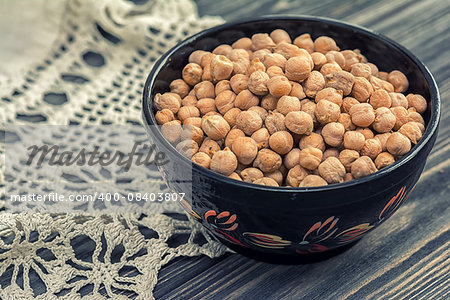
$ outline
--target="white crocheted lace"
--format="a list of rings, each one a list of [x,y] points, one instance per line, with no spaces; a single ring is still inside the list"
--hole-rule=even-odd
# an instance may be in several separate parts
[[[87,192],[92,191],[92,175],[108,188],[121,177],[113,171],[106,178],[99,168],[89,168],[90,175],[82,172],[82,168],[61,169],[50,175],[38,169],[33,173],[23,171],[18,163],[5,168],[5,151],[16,151],[1,143],[0,184],[2,188],[2,205],[5,211],[0,214],[0,299],[77,299],[84,295],[91,300],[109,297],[116,299],[153,299],[153,289],[157,282],[157,275],[162,266],[175,257],[205,254],[210,257],[221,255],[226,249],[205,233],[200,225],[180,215],[174,216],[166,212],[181,213],[178,204],[173,202],[153,203],[119,214],[107,214],[115,210],[112,206],[101,207],[86,206],[79,213],[57,214],[23,212],[25,208],[5,201],[5,185],[32,188],[38,193],[50,189],[51,178],[62,178],[63,173],[73,176],[65,178],[72,188]],[[56,40],[46,42],[52,45],[50,53],[18,76],[0,77],[2,130],[8,124],[91,125],[124,125],[141,123],[141,95],[145,79],[156,59],[177,42],[194,33],[222,22],[220,18],[198,17],[195,6],[190,0],[154,0],[138,6],[129,1],[85,0],[69,0],[62,13]],[[164,186],[157,170],[143,168],[122,189],[135,191],[144,185]],[[55,134],[44,137],[48,143],[56,139],[58,143],[64,143],[67,136]],[[94,139],[99,143],[106,139],[120,148],[122,142],[97,134]],[[185,234],[188,241],[174,246],[168,239]],[[16,136],[19,141],[26,139],[26,129]],[[80,142],[90,138],[87,131],[78,137]]]

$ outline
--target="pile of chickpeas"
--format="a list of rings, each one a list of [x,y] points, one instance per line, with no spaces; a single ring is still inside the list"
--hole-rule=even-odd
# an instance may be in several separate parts
[[[320,186],[352,180],[369,175],[391,164],[409,152],[412,146],[420,141],[425,129],[422,114],[427,110],[427,102],[422,95],[414,94],[403,95],[409,85],[407,77],[400,71],[382,72],[357,50],[341,50],[332,38],[325,36],[317,37],[314,41],[308,33],[295,37],[294,42],[285,30],[278,29],[271,32],[254,34],[251,38],[243,37],[231,45],[221,44],[211,52],[200,50],[192,52],[189,57],[189,63],[182,69],[182,78],[170,82],[170,92],[155,95],[154,100],[157,110],[155,117],[164,136],[183,154],[199,165],[234,179],[269,186],[304,187]]]

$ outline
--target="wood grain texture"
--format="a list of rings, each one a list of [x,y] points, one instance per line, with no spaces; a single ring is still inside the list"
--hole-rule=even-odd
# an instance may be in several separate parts
[[[447,0],[433,1],[274,1],[270,0],[254,1],[249,0],[229,1],[197,0],[199,15],[219,15],[228,21],[270,14],[306,14],[330,17],[365,26],[386,35],[408,48],[424,62],[434,75],[439,86],[444,109],[442,113],[438,138],[420,180],[411,196],[396,214],[343,254],[322,262],[308,265],[274,265],[255,261],[236,254],[228,254],[213,260],[205,257],[181,258],[164,267],[160,273],[160,280],[155,290],[155,298],[160,299],[448,299],[450,295],[450,134],[450,81],[449,19],[450,7]]]

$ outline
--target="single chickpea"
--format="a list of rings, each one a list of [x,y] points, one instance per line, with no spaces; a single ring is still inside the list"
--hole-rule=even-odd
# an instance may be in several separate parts
[[[369,80],[375,90],[382,89],[386,90],[388,92],[394,92],[394,88],[392,84],[386,81],[381,79],[374,76],[371,76]],[[381,73],[380,71],[379,75]]]
[[[309,97],[314,98],[318,92],[322,90],[325,86],[325,79],[321,73],[317,71],[312,71],[304,82],[304,84],[305,94]]]
[[[351,118],[349,114],[345,113],[341,113],[338,119],[338,122],[343,125],[345,131],[351,131],[356,129],[356,126],[351,122]]]
[[[269,144],[269,139],[270,135],[268,130],[266,129],[268,128],[260,128],[251,135],[251,138],[257,143],[258,147],[259,150],[263,148],[267,148]]]
[[[270,79],[271,78],[277,76],[284,76],[285,78],[285,75],[283,71],[284,70],[279,67],[275,66],[270,66],[272,67],[267,68],[266,72]]]
[[[327,63],[327,59],[324,54],[323,54],[319,52],[314,52],[312,53],[311,54],[311,58],[313,59],[314,65],[314,69],[320,71],[323,65]]]
[[[386,132],[388,133],[378,134],[373,137],[379,141],[382,148],[382,150],[384,153],[387,149],[386,148],[386,142],[389,137],[391,134],[390,132]]]
[[[416,122],[421,124],[423,129],[425,124],[423,117],[417,112],[408,111],[408,122]]]
[[[194,106],[184,106],[180,108],[177,114],[178,118],[181,122],[183,122],[187,119],[191,117],[200,117],[200,112],[198,108]]]
[[[215,140],[219,140],[225,138],[229,131],[230,131],[230,127],[228,123],[222,116],[218,115],[212,115],[210,116],[204,117],[202,121],[202,128],[206,135],[212,139]]]
[[[215,100],[211,98],[205,98],[198,100],[195,106],[200,112],[202,116],[210,112],[216,112],[216,109]]]
[[[327,144],[333,147],[337,147],[341,145],[344,137],[345,129],[343,125],[337,122],[333,122],[326,124],[322,129],[321,134],[326,144]]]
[[[203,69],[203,73],[201,79],[201,81],[213,81],[212,72],[211,74],[211,69],[210,65],[206,65]]]
[[[327,182],[321,177],[317,175],[308,175],[303,179],[304,180],[300,182],[299,187],[312,187],[323,186],[327,185]]]
[[[197,164],[205,168],[209,169],[211,160],[211,157],[207,154],[203,152],[196,152],[192,157],[192,161]]]
[[[317,104],[312,101],[308,99],[305,99],[301,101],[301,111],[305,112],[310,115],[313,121],[313,125],[317,123],[317,120],[315,116],[316,105]]]
[[[365,139],[364,135],[360,132],[356,131],[346,131],[344,135],[344,147],[347,149],[359,151],[364,147]]]
[[[254,51],[250,57],[250,60],[254,61],[252,60],[258,59],[259,61],[263,61],[265,56],[272,53],[271,50],[267,49],[262,49],[260,50]]]
[[[327,87],[317,92],[315,96],[315,102],[317,103],[322,100],[327,100],[341,107],[343,103],[343,94],[342,90],[337,90],[333,88],[329,87]]]
[[[267,86],[271,95],[275,97],[279,97],[287,95],[291,92],[291,85],[288,79],[284,76],[275,76],[271,78],[267,81]]]
[[[176,145],[176,149],[184,156],[190,159],[194,156],[193,155],[197,153],[199,148],[197,143],[195,141],[189,140],[185,140],[180,142]]]
[[[194,88],[195,94],[198,99],[205,98],[214,98],[215,96],[215,88],[212,82],[208,81],[202,81],[195,85]]]
[[[282,172],[280,170],[276,170],[276,171],[264,174],[265,177],[273,179],[278,185],[279,186],[281,186],[282,185],[284,180],[284,176]]]
[[[269,149],[260,149],[253,163],[253,166],[258,168],[265,173],[270,172],[272,172],[276,170],[281,166],[282,160],[281,156],[277,153]]]
[[[232,76],[230,80],[230,85],[233,91],[237,94],[247,89],[248,87],[249,76],[242,74],[237,74],[233,76]]]
[[[308,135],[311,134],[314,128],[314,125],[312,117],[307,113],[302,111],[290,111],[285,117],[285,126],[292,132],[298,134],[304,134]]]
[[[210,165],[210,169],[223,175],[228,176],[236,170],[237,166],[237,159],[235,155],[229,148],[224,148],[226,149],[215,152],[211,160]]]
[[[366,141],[368,139],[374,138],[374,134],[372,130],[369,128],[358,127],[357,126],[356,131],[362,133],[364,136]]]
[[[235,42],[232,44],[232,48],[237,49],[241,49],[250,50],[252,45],[252,41],[250,38],[244,37],[239,39]]]
[[[257,168],[251,167],[243,169],[240,174],[243,181],[248,182],[253,182],[264,177],[264,175],[262,171]]]
[[[390,165],[394,163],[395,161],[394,157],[389,153],[387,152],[382,152],[376,157],[375,161],[375,165],[378,170],[382,170],[381,169]]]
[[[173,81],[172,81],[169,86],[171,92],[174,93],[178,94],[181,98],[183,98],[187,96],[190,90],[190,89],[189,85],[183,80],[181,79],[177,79]]]
[[[354,179],[351,173],[346,173],[345,177],[344,178],[344,182],[345,182],[349,181],[354,180]]]
[[[247,71],[247,73],[251,75],[252,73],[257,71],[264,72],[266,71],[266,67],[265,66],[261,61],[260,59],[255,59],[251,61]]]
[[[198,101],[196,97],[192,95],[187,95],[187,96],[183,98],[181,102],[181,106],[195,106],[197,102]]]
[[[202,77],[203,70],[201,66],[195,63],[189,63],[183,68],[182,73],[182,77],[185,82],[191,86],[194,86],[201,81]]]
[[[269,145],[271,149],[279,154],[283,155],[289,152],[293,147],[294,142],[292,136],[289,132],[285,131],[277,131],[269,137]]]
[[[199,146],[202,144],[204,137],[204,133],[202,129],[201,128],[194,125],[185,125],[187,126],[183,126],[182,132],[180,136],[182,141],[183,140],[192,140],[196,142]]]
[[[375,118],[375,113],[373,108],[370,104],[366,103],[359,103],[361,104],[356,104],[351,107],[349,111],[352,121],[356,126],[364,127],[368,127],[369,126],[374,122]]]
[[[236,97],[235,93],[229,90],[227,90],[223,92],[219,94],[218,94],[215,100],[215,104],[218,111],[223,115],[231,109],[234,108],[234,102]]]
[[[235,140],[240,137],[245,137],[245,133],[241,130],[236,128],[234,128],[230,130],[226,137],[225,142],[225,147],[232,149],[232,146]],[[233,151],[234,153],[234,150]]]
[[[248,71],[250,67],[250,60],[242,58],[237,61],[233,61],[233,73],[231,74],[237,74],[248,75],[249,72]],[[243,51],[245,51],[244,49]]]
[[[218,55],[222,55],[226,56],[231,52],[233,48],[229,45],[225,44],[222,44],[218,46],[211,52],[214,54]]]
[[[257,106],[259,103],[259,98],[253,94],[250,90],[247,89],[242,91],[236,96],[235,101],[235,107],[236,107],[242,110],[246,110],[253,106]]]
[[[369,79],[372,74],[372,70],[370,65],[365,63],[356,63],[351,66],[351,74],[355,76],[356,77],[362,77],[368,79]]]
[[[266,127],[271,135],[279,131],[284,131],[286,130],[285,123],[285,116],[282,114],[277,112],[273,112],[271,111],[266,118],[265,122],[264,123]]]
[[[344,50],[340,52],[343,54],[343,55],[345,59],[345,65],[341,68],[343,68],[343,70],[350,72],[353,65],[360,62],[358,53],[356,51],[348,50]]]
[[[371,75],[374,76],[378,76],[378,72],[379,72],[378,68],[375,64],[371,63],[364,63],[369,66],[371,70]]]
[[[376,139],[372,138],[371,139],[367,139],[365,140],[363,148],[360,151],[360,152],[362,156],[366,156],[370,157],[373,161],[382,151],[381,143]]]
[[[276,66],[284,70],[285,66],[287,61],[285,57],[280,54],[276,53],[270,53],[272,54],[267,54],[264,58],[263,62],[266,69],[270,68],[272,66]]]
[[[299,148],[294,148],[286,154],[283,159],[283,163],[286,168],[289,169],[293,168],[294,166],[299,164],[299,159],[301,151]]]
[[[286,115],[290,112],[295,111],[299,111],[301,107],[300,101],[298,98],[291,96],[283,96],[278,100],[277,105],[277,110],[284,115]]]
[[[257,106],[253,106],[248,109],[249,111],[253,111],[257,113],[261,118],[263,122],[264,122],[268,114],[267,109],[266,111],[263,107]]]
[[[375,165],[370,157],[366,156],[361,156],[361,157],[354,161],[351,166],[351,175],[356,179],[364,177],[369,175],[378,171]]]
[[[372,105],[374,109],[379,109],[377,108],[383,107],[390,108],[392,104],[391,98],[389,94],[386,90],[380,89],[374,91],[370,97],[369,103]]]
[[[350,110],[353,105],[361,103],[359,101],[352,97],[345,97],[342,102],[342,111],[346,113],[349,113]]]
[[[271,94],[267,94],[269,95],[264,96],[261,101],[261,107],[262,107],[268,111],[271,111],[276,109],[278,101],[278,98],[271,95]]]
[[[286,63],[285,70],[286,77],[290,80],[294,81],[301,82],[307,78],[311,72],[312,68],[311,64],[308,59],[302,56],[296,56],[288,59]]]
[[[181,104],[181,99],[179,95],[175,93],[167,92],[169,93],[159,94],[159,93],[155,95],[154,100],[155,105],[158,110],[167,109],[171,110],[174,114],[177,113],[180,108]]]
[[[340,151],[336,148],[328,148],[323,152],[322,161],[326,160],[329,157],[334,157],[338,158],[340,153]]]
[[[423,114],[426,111],[427,107],[427,103],[426,99],[422,96],[418,94],[409,94],[406,96],[408,103],[409,107],[412,107],[416,109],[416,110],[419,114]]]
[[[174,120],[175,118],[174,113],[169,109],[161,109],[163,110],[158,110],[155,115],[155,118],[158,124],[161,125]]]
[[[391,92],[389,95],[391,99],[391,107],[395,107],[400,106],[405,107],[403,108],[408,109],[408,101],[404,94]]]
[[[322,161],[322,157],[323,155],[322,151],[316,148],[310,147],[307,148],[302,150],[301,151],[299,155],[299,162],[302,167],[309,170],[315,170],[319,166]]]
[[[260,116],[256,112],[252,111],[243,111],[237,116],[236,121],[236,127],[242,130],[246,135],[250,135],[254,133],[254,132],[262,127],[262,120]]]
[[[330,51],[328,51],[325,55],[326,58],[328,63],[336,63],[342,68],[343,68],[345,64],[345,60],[344,56],[340,52],[332,50]]]
[[[332,38],[325,36],[319,36],[314,42],[314,47],[316,52],[319,52],[324,54],[328,52],[329,51],[338,51],[340,50],[336,43]]]
[[[316,104],[315,115],[318,122],[322,124],[326,124],[328,123],[335,122],[338,120],[340,113],[340,107],[334,103],[327,100],[321,100]]]
[[[229,123],[230,127],[234,127],[236,124],[236,119],[238,115],[239,115],[241,111],[240,109],[235,107],[236,108],[232,108],[226,112],[223,116],[225,120]]]
[[[354,77],[351,73],[344,71],[337,71],[332,73],[325,76],[326,80],[326,86],[328,87],[332,87],[338,90],[342,90],[344,97],[348,95],[352,92],[352,88],[354,83]]]
[[[250,60],[250,55],[248,51],[244,49],[232,49],[227,56],[232,62],[238,62],[236,63],[245,62],[243,61],[249,62]]]
[[[350,172],[352,163],[360,157],[358,151],[347,149],[345,149],[341,151],[339,155],[339,160],[345,168],[346,170],[346,172]]]
[[[386,147],[389,153],[390,153],[395,156],[402,156],[409,152],[411,148],[411,142],[408,137],[399,132],[395,132],[390,135],[390,136],[386,142]]]
[[[304,49],[310,53],[313,53],[314,51],[314,43],[312,39],[311,38],[310,34],[306,33],[299,36],[294,40],[293,44],[300,48]]]
[[[384,107],[379,107],[375,112],[376,116],[372,126],[374,130],[380,133],[384,133],[388,132],[392,130],[396,122],[396,118],[395,116],[388,108]]]
[[[374,91],[373,87],[367,79],[363,77],[354,77],[354,82],[352,90],[351,95],[360,102],[366,102]]]
[[[259,34],[254,34],[251,39],[252,41],[252,50],[255,51],[263,49],[266,49],[271,50],[276,45],[270,36],[266,33],[257,33]]]
[[[387,78],[387,81],[391,83],[394,87],[394,91],[400,93],[404,92],[408,89],[409,85],[408,79],[407,78],[401,71],[395,70],[391,72],[390,72]]]
[[[222,80],[229,79],[233,71],[233,64],[226,56],[222,55],[216,55],[211,61],[210,66],[211,70],[211,74],[214,81],[218,81]]]
[[[240,181],[242,181],[242,179],[236,172],[232,172],[234,173],[232,173],[227,177]]]
[[[188,125],[196,126],[200,128],[201,128],[201,126],[202,118],[198,117],[189,117],[183,121],[183,126],[190,126]]]
[[[399,132],[405,136],[410,140],[413,145],[417,144],[418,142],[422,137],[422,135],[421,124],[416,122],[409,122],[403,125],[402,125],[398,131]]]
[[[267,84],[270,78],[269,77],[265,72],[261,71],[256,71],[252,73],[251,72],[248,83],[248,89],[254,94],[259,96],[264,95],[268,93],[268,89]]]
[[[346,173],[345,167],[341,163],[338,158],[332,157],[328,157],[325,161],[321,162],[318,168],[319,175],[330,184],[333,183],[339,183],[344,181],[344,177]]]
[[[286,183],[291,186],[294,187],[299,187],[300,183],[309,175],[308,171],[299,165],[297,165],[290,169],[286,177]]]
[[[320,73],[324,76],[330,75],[335,72],[342,71],[342,69],[337,63],[333,62],[334,63],[325,63],[320,69]]]
[[[199,65],[201,64],[202,56],[209,52],[207,52],[202,50],[198,50],[194,51],[190,54],[188,59],[189,63],[195,63]]]
[[[291,91],[289,95],[290,96],[296,97],[301,100],[302,98],[303,100],[306,96],[306,94],[304,92],[302,85],[296,82],[290,81],[292,87]]]
[[[251,164],[256,157],[258,150],[257,144],[252,138],[243,136],[245,137],[237,137],[232,144],[232,150],[238,159],[239,162],[245,165],[247,165]]]
[[[215,87],[215,95],[217,95],[224,91],[229,90],[231,90],[230,81],[226,80],[222,80],[218,82]]]
[[[289,43],[283,42],[280,43],[275,46],[274,51],[274,52],[283,56],[288,60],[293,57],[299,56],[303,56],[306,54],[310,55],[309,54],[306,50],[302,49],[301,49],[295,45]]]
[[[203,142],[200,147],[199,152],[203,152],[210,156],[212,159],[213,154],[216,152],[221,150],[221,148],[219,144],[215,141],[208,137],[204,139]]]
[[[274,179],[267,177],[264,177],[256,180],[252,183],[266,186],[273,186],[278,187],[279,185]]]
[[[409,121],[408,118],[408,112],[405,108],[401,106],[396,106],[398,107],[391,107],[390,109],[396,118],[396,122],[393,128],[395,130],[399,130],[401,126],[405,124]]]
[[[181,123],[179,120],[174,120],[166,123],[161,126],[161,131],[164,137],[171,143],[176,143],[180,138],[182,130]]]
[[[305,135],[301,137],[299,145],[300,149],[305,149],[309,147],[313,147],[318,149],[322,151],[322,152],[325,151],[325,144],[322,136],[319,134],[313,132],[309,135]]]

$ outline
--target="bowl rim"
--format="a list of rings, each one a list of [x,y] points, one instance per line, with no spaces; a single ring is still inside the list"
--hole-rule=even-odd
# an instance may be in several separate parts
[[[143,92],[142,111],[144,126],[154,128],[157,124],[153,113],[151,113],[149,97],[150,91],[155,82],[157,77],[163,66],[173,54],[185,46],[212,33],[217,32],[234,27],[234,26],[263,21],[286,20],[290,20],[320,22],[357,31],[363,33],[390,45],[400,51],[415,63],[425,78],[429,86],[431,109],[431,116],[425,132],[419,143],[415,145],[409,153],[389,166],[370,175],[358,179],[354,179],[346,182],[331,184],[325,186],[311,187],[276,187],[260,185],[242,181],[238,181],[195,164],[189,159],[177,151],[175,147],[166,140],[159,129],[158,130],[150,129],[153,133],[152,138],[156,138],[167,148],[175,152],[184,163],[191,165],[193,169],[204,175],[229,184],[241,187],[264,191],[288,193],[301,193],[339,190],[354,186],[363,184],[386,175],[406,164],[418,154],[430,140],[437,130],[440,118],[441,110],[441,101],[437,84],[428,68],[413,54],[403,46],[389,38],[379,33],[361,26],[330,18],[306,15],[294,15],[284,14],[282,15],[268,15],[239,21],[227,22],[223,24],[206,29],[190,36],[170,49],[157,60],[153,66],[146,80]]]

